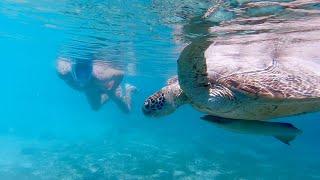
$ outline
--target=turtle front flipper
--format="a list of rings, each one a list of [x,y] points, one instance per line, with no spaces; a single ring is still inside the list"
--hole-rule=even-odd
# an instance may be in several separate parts
[[[250,134],[268,136],[272,136],[284,143],[288,145],[290,144],[290,142],[294,140],[296,136],[302,133],[303,132],[291,124],[290,123],[274,122],[257,121],[253,120],[245,120],[229,119],[217,117],[209,115],[204,116],[200,118],[202,119],[215,124],[217,126],[234,132],[246,134]]]

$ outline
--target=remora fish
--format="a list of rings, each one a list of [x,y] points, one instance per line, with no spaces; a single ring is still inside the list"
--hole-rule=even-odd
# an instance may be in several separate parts
[[[274,122],[259,121],[253,120],[239,120],[223,118],[213,116],[209,115],[204,116],[200,118],[209,122],[213,123],[219,127],[238,133],[249,134],[268,136],[272,136],[284,143],[290,146],[290,142],[296,138],[296,136],[302,133],[303,132],[291,124],[290,123]]]

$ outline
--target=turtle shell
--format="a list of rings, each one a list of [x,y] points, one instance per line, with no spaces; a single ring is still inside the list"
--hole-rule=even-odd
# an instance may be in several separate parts
[[[178,63],[178,74],[180,86],[191,103],[195,108],[203,112],[213,115],[227,118],[253,120],[264,120],[279,117],[309,112],[320,111],[320,22],[318,23],[312,23],[308,22],[306,23],[315,25],[302,30],[293,29],[286,31],[282,31],[275,33],[263,33],[247,35],[237,35],[221,37],[203,37],[196,40],[184,49],[179,58]]]
[[[181,87],[190,99],[202,93],[201,88],[206,89],[211,86],[219,84],[229,88],[234,91],[238,91],[249,96],[261,97],[269,99],[295,99],[320,98],[320,26],[319,27],[304,31],[293,31],[277,33],[265,33],[241,36],[241,35],[229,37],[217,38],[201,38],[187,46],[182,53],[178,61],[178,70],[179,80]]]

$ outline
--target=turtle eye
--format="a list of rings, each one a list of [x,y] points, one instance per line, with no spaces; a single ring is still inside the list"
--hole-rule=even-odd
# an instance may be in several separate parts
[[[148,100],[144,102],[144,107],[147,109],[149,109],[150,105],[149,101]]]

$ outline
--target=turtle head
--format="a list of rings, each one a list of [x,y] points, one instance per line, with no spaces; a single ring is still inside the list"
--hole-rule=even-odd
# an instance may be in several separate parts
[[[187,102],[187,98],[181,89],[179,85],[178,81],[174,82],[169,82],[168,85],[163,88],[159,91],[153,94],[146,99],[142,108],[144,114],[148,116],[155,117],[159,117],[173,113],[178,107],[186,103]]]

